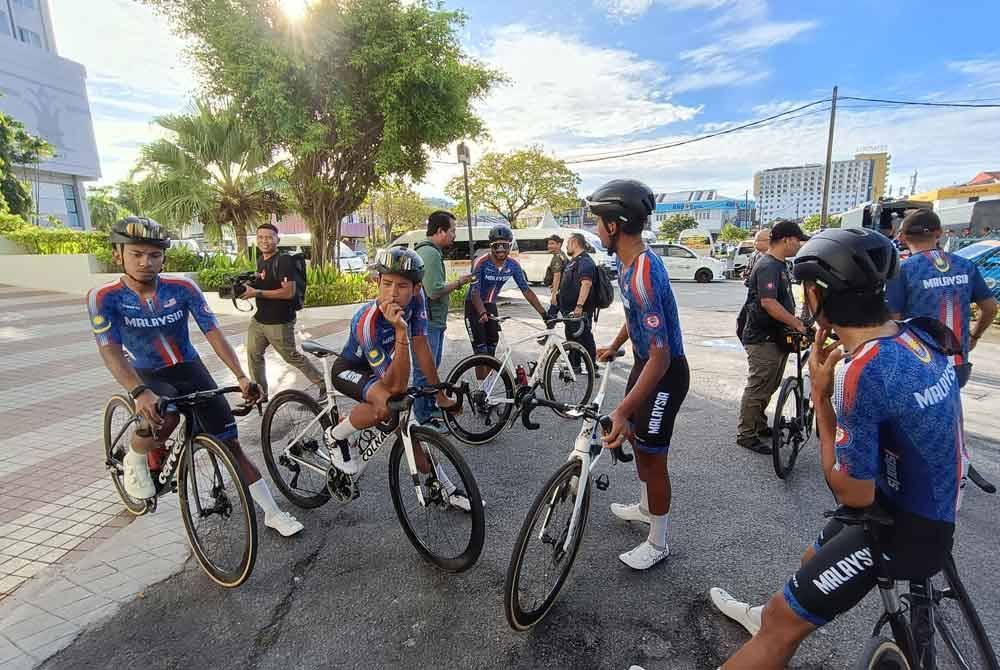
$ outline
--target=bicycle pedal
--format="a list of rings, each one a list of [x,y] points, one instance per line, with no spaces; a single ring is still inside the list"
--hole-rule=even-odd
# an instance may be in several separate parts
[[[598,490],[603,491],[607,491],[610,485],[610,481],[609,477],[606,473],[602,473],[595,479],[595,485]]]

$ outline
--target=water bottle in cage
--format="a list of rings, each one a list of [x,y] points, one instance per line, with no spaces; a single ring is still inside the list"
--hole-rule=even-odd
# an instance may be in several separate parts
[[[528,386],[528,376],[524,367],[520,364],[516,366],[516,381],[518,386]]]

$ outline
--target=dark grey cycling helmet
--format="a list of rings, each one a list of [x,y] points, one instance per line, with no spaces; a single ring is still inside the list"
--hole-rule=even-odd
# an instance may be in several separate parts
[[[624,232],[634,235],[642,231],[649,215],[655,210],[655,196],[652,190],[642,182],[630,179],[611,180],[596,190],[587,199],[588,208],[596,215],[619,224]]]
[[[799,251],[793,262],[793,274],[797,280],[814,282],[825,291],[832,292],[879,293],[884,291],[886,281],[898,275],[899,263],[898,254],[891,241],[883,235],[871,230],[860,228],[847,229],[828,229],[815,234]]]
[[[406,247],[394,247],[377,252],[374,268],[380,274],[390,274],[402,276],[414,283],[421,283],[424,272],[424,263],[420,256],[414,251]]]
[[[111,244],[148,244],[163,249],[167,249],[171,242],[168,231],[151,218],[136,216],[129,216],[113,224],[109,237]]]
[[[500,241],[513,242],[514,236],[510,226],[503,224],[497,224],[491,228],[488,239],[491,244],[494,242]]]

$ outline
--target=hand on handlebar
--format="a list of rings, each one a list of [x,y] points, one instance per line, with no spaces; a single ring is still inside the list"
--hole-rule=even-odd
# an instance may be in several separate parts
[[[148,389],[135,399],[135,403],[136,413],[148,422],[150,426],[157,430],[163,426],[163,419],[158,410],[158,405],[160,398],[151,390]]]
[[[611,347],[603,347],[596,350],[598,362],[607,362],[613,360],[617,352],[617,348]]]
[[[807,328],[805,324],[799,319],[795,317],[793,329],[801,334],[807,334]]]
[[[436,403],[439,408],[450,414],[461,413],[461,405],[456,401],[458,400],[449,397],[444,390],[439,390],[436,395]]]
[[[239,384],[243,398],[247,404],[255,404],[261,397],[261,391],[259,385],[252,381],[247,377],[241,375],[237,382]]]
[[[613,449],[620,447],[625,440],[634,441],[634,430],[631,423],[628,418],[623,415],[617,410],[608,415],[612,422],[611,429],[603,436],[604,448]]]

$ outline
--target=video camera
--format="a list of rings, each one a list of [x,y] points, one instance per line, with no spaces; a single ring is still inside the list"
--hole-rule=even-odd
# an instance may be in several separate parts
[[[257,279],[257,274],[252,271],[247,271],[228,278],[225,284],[218,289],[218,294],[221,299],[231,299],[235,307],[240,311],[252,311],[252,306],[248,309],[244,309],[237,303],[237,299],[241,299],[245,292],[248,284]]]

